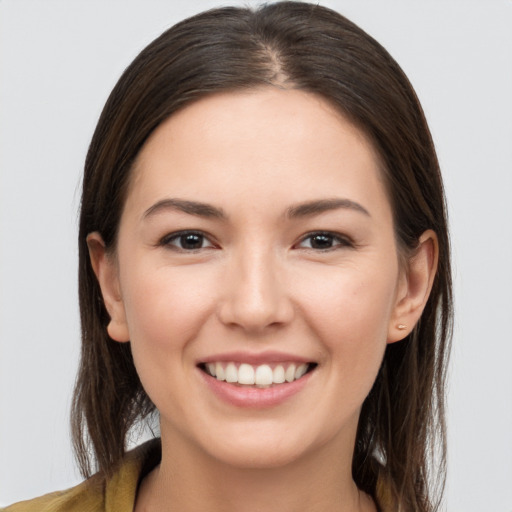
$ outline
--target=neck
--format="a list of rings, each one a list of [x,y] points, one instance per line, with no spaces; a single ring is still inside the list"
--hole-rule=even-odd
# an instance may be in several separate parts
[[[183,443],[176,443],[162,432],[162,462],[142,483],[135,512],[165,512],[173,510],[188,512],[200,510],[204,512],[254,512],[264,510],[268,512],[346,512],[375,511],[372,499],[358,490],[351,476],[351,452],[335,451],[331,445],[279,467],[253,468],[234,467],[212,458],[202,452]]]

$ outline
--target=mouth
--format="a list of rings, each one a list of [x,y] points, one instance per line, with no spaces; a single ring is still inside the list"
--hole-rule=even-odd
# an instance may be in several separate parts
[[[288,383],[289,384],[301,379],[307,374],[314,370],[317,364],[313,362],[307,363],[283,362],[277,363],[267,363],[255,365],[251,364],[232,361],[220,361],[216,362],[199,363],[198,368],[214,379],[242,387],[265,388],[269,388]]]

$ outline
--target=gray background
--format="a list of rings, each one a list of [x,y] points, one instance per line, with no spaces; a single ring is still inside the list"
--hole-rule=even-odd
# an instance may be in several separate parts
[[[68,413],[79,348],[75,244],[80,177],[87,146],[104,101],[123,69],[147,43],[179,19],[220,3],[216,1],[100,1],[4,0],[0,2],[0,496],[0,505],[73,485],[80,480],[72,461],[68,427]],[[373,0],[328,0],[319,2],[345,14],[379,40],[405,69],[422,101],[436,143],[446,183],[453,239],[457,315],[449,393],[449,475],[445,508],[451,512],[512,511],[512,271],[512,2],[508,0]]]

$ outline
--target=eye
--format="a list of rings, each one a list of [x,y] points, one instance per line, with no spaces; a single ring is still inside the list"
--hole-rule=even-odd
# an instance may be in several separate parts
[[[203,233],[195,231],[184,231],[180,232],[174,233],[165,236],[160,242],[160,245],[167,246],[171,246],[171,248],[175,248],[182,251],[195,251],[207,248],[214,247],[214,245]]]
[[[318,250],[322,251],[334,249],[341,247],[353,247],[353,243],[346,237],[341,235],[329,232],[316,232],[308,234],[299,242],[298,247],[302,248]]]

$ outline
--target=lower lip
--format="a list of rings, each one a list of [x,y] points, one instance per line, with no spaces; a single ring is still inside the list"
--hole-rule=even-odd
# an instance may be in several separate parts
[[[231,405],[242,408],[265,408],[277,406],[283,403],[301,391],[309,380],[314,370],[307,373],[299,379],[289,383],[278,384],[268,388],[246,387],[233,384],[218,380],[199,369],[206,384],[221,400]]]

